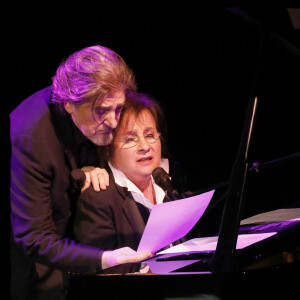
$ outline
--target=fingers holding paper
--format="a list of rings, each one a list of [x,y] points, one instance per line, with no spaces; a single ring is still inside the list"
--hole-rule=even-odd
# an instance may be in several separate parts
[[[128,247],[125,247],[111,251],[105,251],[102,256],[102,268],[104,269],[115,266],[120,264],[129,263],[135,263],[140,262],[145,259],[150,257],[154,255],[150,252],[137,252],[132,249]]]

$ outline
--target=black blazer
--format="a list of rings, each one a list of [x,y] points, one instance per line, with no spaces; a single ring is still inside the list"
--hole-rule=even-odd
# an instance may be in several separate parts
[[[79,197],[77,204],[77,208],[75,221],[74,232],[76,239],[81,242],[98,247],[105,250],[110,250],[128,246],[136,251],[140,241],[146,225],[149,215],[148,209],[134,200],[131,194],[127,189],[116,184],[112,173],[109,174],[110,182],[109,186],[106,190],[99,192],[95,192],[92,187],[87,188]],[[125,264],[102,271],[102,273],[126,273],[137,272],[140,268],[140,264]],[[185,241],[185,237],[173,243],[176,244]],[[165,197],[164,202],[169,200]]]
[[[77,207],[74,230],[75,237],[80,242],[95,246],[105,250],[111,250],[127,246],[137,251],[137,249],[149,215],[148,209],[134,200],[130,192],[128,192],[127,188],[121,187],[115,183],[113,175],[110,172],[110,183],[106,190],[99,192],[95,192],[91,186],[80,195],[77,203]],[[105,273],[126,273],[135,272],[139,270],[141,264],[125,264],[102,271]]]

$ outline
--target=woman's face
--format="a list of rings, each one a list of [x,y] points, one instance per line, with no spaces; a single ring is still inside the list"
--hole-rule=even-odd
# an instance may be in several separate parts
[[[119,169],[134,183],[139,187],[139,182],[149,179],[154,169],[160,165],[161,155],[161,142],[156,127],[155,121],[152,115],[148,110],[143,109],[136,119],[132,111],[126,112],[114,139],[113,144],[112,163]],[[138,138],[136,143],[132,142]]]

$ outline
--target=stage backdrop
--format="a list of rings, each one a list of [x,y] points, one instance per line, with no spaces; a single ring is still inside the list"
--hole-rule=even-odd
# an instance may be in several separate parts
[[[71,53],[84,47],[99,44],[111,48],[121,55],[134,71],[137,79],[139,91],[148,93],[160,101],[166,114],[169,126],[168,144],[171,153],[186,170],[189,190],[200,190],[229,180],[232,166],[237,154],[249,97],[253,95],[258,95],[257,115],[250,147],[249,162],[266,162],[299,152],[300,78],[300,59],[290,48],[289,42],[299,48],[299,31],[294,28],[286,9],[235,9],[231,8],[165,9],[143,8],[101,12],[92,10],[87,13],[74,12],[62,13],[55,9],[44,11],[24,11],[20,9],[12,19],[16,25],[11,33],[8,49],[12,63],[14,89],[9,98],[9,112],[17,106],[19,102],[38,90],[48,85],[59,63]],[[247,181],[245,193],[246,201],[243,213],[245,217],[255,213],[288,206],[299,200],[299,160],[272,168],[257,176],[253,176]],[[224,201],[209,216],[219,215]],[[277,38],[272,32],[283,38],[288,44]],[[225,189],[220,189],[216,196],[221,196]]]

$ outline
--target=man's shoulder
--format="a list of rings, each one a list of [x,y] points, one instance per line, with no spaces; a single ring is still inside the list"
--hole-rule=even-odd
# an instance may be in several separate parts
[[[42,107],[49,106],[51,93],[51,86],[48,86],[34,93],[21,102],[11,113],[10,116],[13,117],[20,114],[20,112],[24,113],[24,109],[25,110]]]
[[[49,107],[51,92],[51,87],[49,86],[33,94],[24,100],[11,112],[10,116],[11,134],[20,133],[25,133],[38,128],[47,120],[49,120],[50,112]]]

